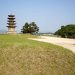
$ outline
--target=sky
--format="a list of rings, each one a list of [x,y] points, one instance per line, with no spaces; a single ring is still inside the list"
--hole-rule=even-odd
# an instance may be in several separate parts
[[[25,23],[28,22],[28,23],[35,22],[39,28],[41,30],[38,32],[54,32],[58,30],[62,25],[73,24],[75,24],[75,0],[0,0],[0,30],[7,30],[7,21],[8,15],[12,14],[15,15],[16,19],[16,27],[17,25],[16,30],[18,32],[20,32]]]

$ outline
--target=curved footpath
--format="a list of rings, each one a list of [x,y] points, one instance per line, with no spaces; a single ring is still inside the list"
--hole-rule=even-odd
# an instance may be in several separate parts
[[[33,40],[41,41],[50,43],[58,45],[68,49],[75,53],[75,39],[62,38],[56,37],[51,37],[45,36],[41,36],[38,38],[30,38]]]

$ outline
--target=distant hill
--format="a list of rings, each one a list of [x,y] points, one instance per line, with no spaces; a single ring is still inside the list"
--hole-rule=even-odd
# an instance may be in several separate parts
[[[0,34],[6,34],[7,30],[0,30]]]
[[[54,34],[49,32],[47,33],[38,33],[38,35],[46,35],[47,36],[52,35]]]

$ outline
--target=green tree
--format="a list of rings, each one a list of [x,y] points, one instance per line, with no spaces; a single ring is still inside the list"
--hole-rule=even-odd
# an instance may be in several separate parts
[[[75,24],[68,24],[70,25],[62,26],[61,25],[61,29],[60,29],[55,32],[55,35],[58,35],[65,38],[75,38]]]
[[[39,29],[39,27],[34,23],[36,22],[33,22],[29,24],[28,23],[24,23],[26,24],[24,25],[21,31],[23,33],[28,33],[33,34],[34,33],[38,33]]]

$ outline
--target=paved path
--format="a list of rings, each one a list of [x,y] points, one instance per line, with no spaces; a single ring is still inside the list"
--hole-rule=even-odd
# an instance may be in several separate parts
[[[40,36],[40,38],[31,39],[34,40],[41,41],[51,43],[61,46],[70,50],[73,52],[75,52],[75,39],[71,39],[63,38],[52,37],[44,36]]]

